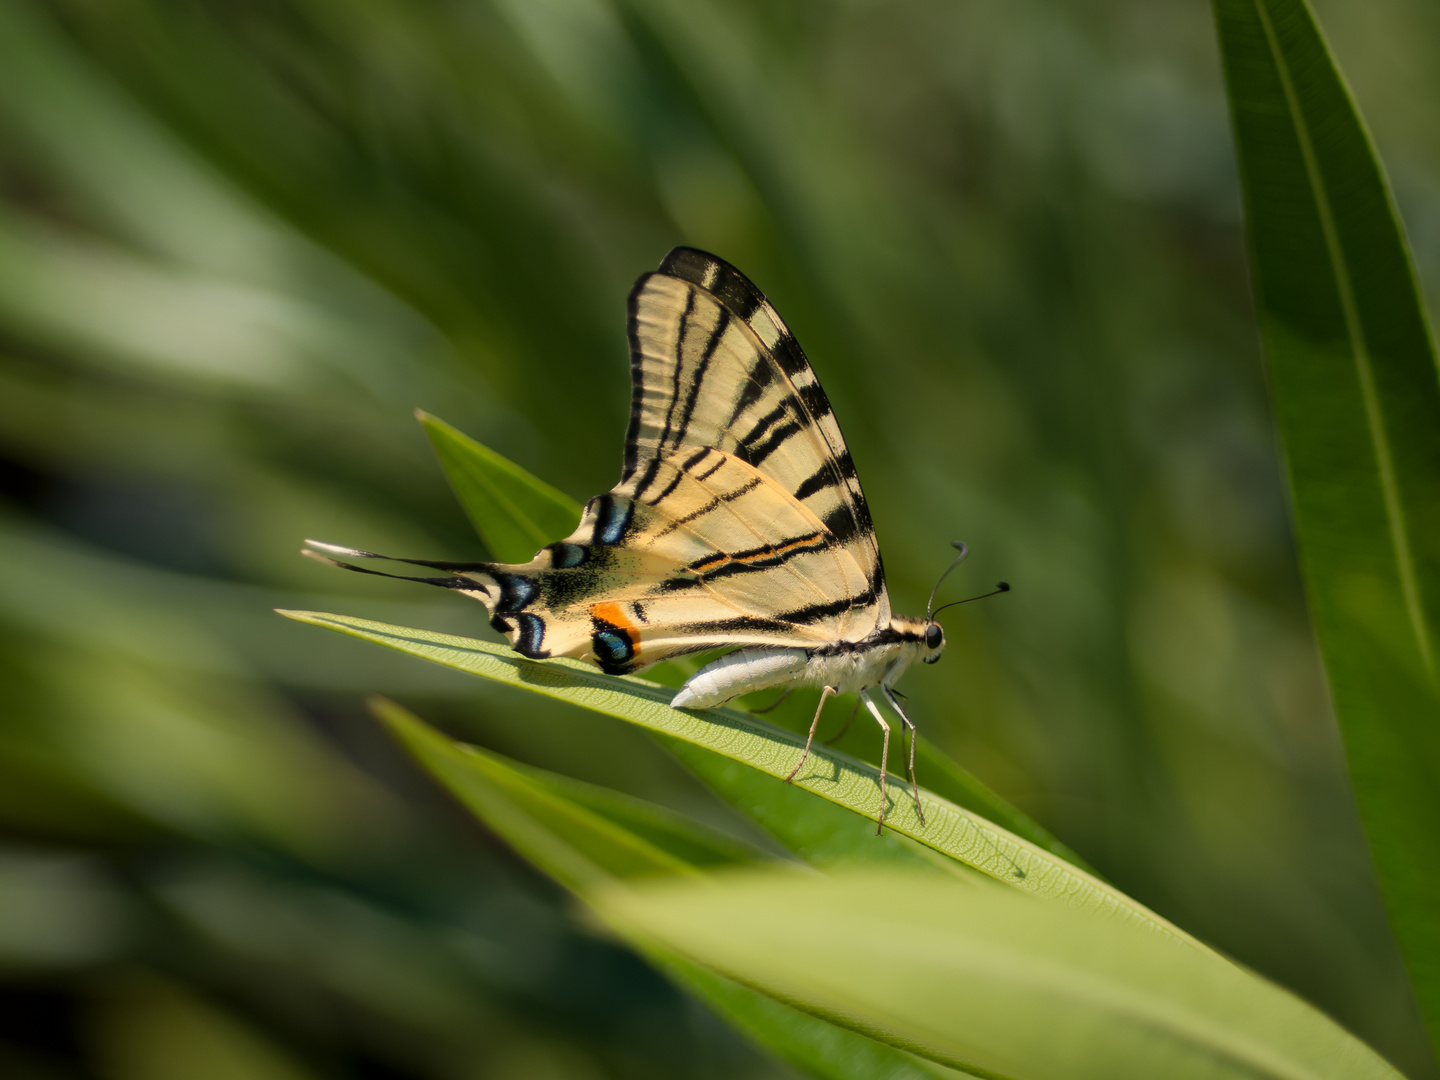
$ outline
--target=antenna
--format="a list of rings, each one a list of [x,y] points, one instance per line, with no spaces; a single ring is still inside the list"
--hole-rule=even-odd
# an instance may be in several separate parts
[[[934,602],[940,586],[948,575],[968,554],[968,546],[962,541],[952,541],[951,546],[958,550],[958,555],[942,573],[933,588],[927,603],[927,622],[931,621]]]
[[[1007,592],[1011,590],[1011,586],[1006,582],[1002,581],[997,583],[997,587],[993,590],[989,592],[962,600],[949,603],[934,611],[933,615],[930,616],[932,619],[942,611],[951,606],[955,606]]]

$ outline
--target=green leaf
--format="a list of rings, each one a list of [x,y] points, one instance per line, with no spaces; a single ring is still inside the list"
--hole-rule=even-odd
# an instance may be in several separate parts
[[[697,874],[696,866],[592,810],[574,802],[521,772],[498,756],[455,742],[385,699],[372,699],[372,709],[411,755],[474,814],[488,824],[528,860],[575,893],[607,880],[651,874]]]
[[[529,561],[537,549],[573,533],[581,515],[581,505],[506,458],[430,414],[417,410],[416,415],[426,432],[456,496],[493,557],[499,561],[512,563]]]
[[[613,887],[592,899],[603,919],[624,934],[643,937],[772,997],[920,1056],[981,1075],[1072,1080],[1268,1078],[1291,1080],[1398,1078],[1399,1074],[1370,1049],[1308,1004],[1213,953],[1197,951],[1174,939],[986,883],[897,874],[854,874],[816,879],[748,869],[694,883],[662,881]]]
[[[439,455],[455,493],[485,542],[498,557],[528,560],[536,547],[571,531],[581,509],[574,500],[507,459],[427,413],[417,412]],[[898,859],[921,865],[928,859],[894,837],[879,845],[847,815],[819,805],[746,769],[736,769],[723,758],[673,742],[668,744],[684,763],[727,800],[740,807],[792,850],[818,861]],[[1090,867],[1044,828],[1007,802],[932,744],[922,738],[917,746],[917,757],[937,793],[1089,872]],[[535,522],[571,523],[567,530],[535,543]],[[507,548],[500,547],[505,536],[517,537]],[[499,489],[506,493],[503,499],[492,494]]]
[[[1435,673],[1440,624],[1440,391],[1435,354],[1407,248],[1382,168],[1357,110],[1305,0],[1216,0],[1215,7],[1245,196],[1251,265],[1276,414],[1285,449],[1304,579],[1359,804],[1393,926],[1436,1044],[1440,1042],[1440,866],[1432,856],[1440,827],[1440,692]]]
[[[711,867],[762,862],[768,857],[666,809],[615,792],[512,762],[498,755],[451,740],[393,702],[377,696],[371,699],[372,710],[405,748],[437,780],[481,820],[543,871],[582,897],[612,881],[650,876],[696,877]],[[837,1080],[935,1080],[941,1073],[906,1054],[796,1010],[638,937],[632,942],[675,978],[756,1040],[812,1075]]]
[[[916,769],[934,792],[1024,838],[1034,844],[1092,874],[1097,873],[1086,861],[1037,822],[1010,804],[947,754],[924,737],[919,737],[916,744]]]
[[[506,647],[476,640],[324,613],[281,610],[286,617],[334,630],[507,685],[520,687],[630,722],[653,732],[709,750],[782,780],[800,759],[804,739],[753,716],[728,709],[681,711],[668,706],[674,691],[633,676],[608,676],[581,662],[560,657],[542,662],[527,660]],[[926,821],[922,825],[905,786],[897,782],[891,790],[886,826],[939,853],[1023,890],[1103,912],[1123,922],[1136,922],[1204,949],[1194,939],[1130,898],[1064,860],[1004,830],[980,816],[922,789],[920,795]],[[823,746],[815,746],[805,769],[794,779],[794,786],[875,821],[880,800],[878,769]]]
[[[408,752],[450,792],[542,870],[577,893],[598,881],[650,874],[694,873],[706,868],[765,860],[765,854],[664,808],[607,789],[515,763],[491,752],[452,740],[386,698],[374,696],[370,708]]]
[[[663,953],[651,942],[637,941],[637,945],[740,1029],[780,1053],[785,1060],[814,1076],[842,1080],[862,1077],[889,1080],[936,1080],[955,1075],[951,1070],[917,1058],[864,1035],[806,1013],[671,952]]]

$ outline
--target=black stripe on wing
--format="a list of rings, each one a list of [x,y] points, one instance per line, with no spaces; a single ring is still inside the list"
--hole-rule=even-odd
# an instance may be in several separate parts
[[[685,374],[685,364],[677,362],[674,366],[673,377],[664,424],[658,445],[657,458],[664,451],[675,421],[675,410],[680,398],[680,390],[682,378]],[[696,293],[692,291],[687,295],[684,309],[680,317],[682,332],[679,345],[683,352],[685,338],[690,328],[693,315]],[[698,389],[700,377],[703,373],[704,363],[708,363],[708,352],[713,352],[713,345],[709,350],[695,377],[695,388]]]
[[[673,580],[676,587],[698,586],[722,578],[744,573],[765,571],[783,565],[792,559],[808,553],[824,550],[831,541],[823,532],[818,532],[781,541],[745,551],[732,553],[717,553],[691,563],[689,567],[698,577]]]
[[[653,539],[658,540],[719,508],[725,503],[739,499],[765,482],[762,477],[755,476],[740,486],[729,491],[716,495],[696,509],[672,520],[662,529],[654,535]]]
[[[835,460],[831,469],[829,462],[823,464],[792,493],[796,499],[801,502],[823,490],[840,486],[843,480],[853,478],[857,475],[851,458],[847,450]]]
[[[743,631],[754,631],[779,634],[794,633],[796,627],[803,627],[844,613],[850,608],[851,598],[842,598],[834,601],[819,603],[766,616],[744,615],[702,622],[689,623],[669,628],[672,633],[699,638],[723,639],[725,635]],[[879,592],[873,584],[864,592],[855,597],[853,601],[863,604],[874,602]]]
[[[672,426],[668,422],[660,443],[662,451],[667,437],[675,448],[683,443],[704,383],[705,374],[713,358],[720,341],[730,324],[733,315],[723,307],[714,326],[707,331],[707,337],[694,373],[691,377],[691,384],[685,405],[676,425]]]

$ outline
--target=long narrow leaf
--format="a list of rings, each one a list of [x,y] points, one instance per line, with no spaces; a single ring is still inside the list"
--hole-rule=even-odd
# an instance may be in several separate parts
[[[1384,1060],[1313,1007],[1237,966],[1168,938],[985,883],[887,873],[813,880],[761,871],[737,871],[699,883],[661,882],[614,887],[594,901],[603,918],[627,935],[643,937],[797,1007],[935,1061],[984,1075],[1046,1080],[1223,1080],[1358,1080],[1400,1077]]]
[[[1214,0],[1246,201],[1251,260],[1274,403],[1286,454],[1304,577],[1359,804],[1392,922],[1435,1041],[1440,1039],[1440,867],[1433,855],[1440,832],[1440,696],[1436,655],[1440,645],[1440,377],[1406,244],[1383,172],[1360,116],[1305,0]]]
[[[801,756],[804,739],[752,716],[727,709],[680,711],[668,706],[673,691],[636,677],[610,677],[579,661],[560,658],[539,662],[527,660],[505,647],[481,641],[317,612],[281,611],[286,617],[337,631],[492,680],[576,704],[669,737],[698,745],[778,779],[787,776]],[[922,824],[905,788],[899,784],[891,788],[887,827],[955,860],[1020,889],[1151,928],[1204,948],[1182,931],[1128,897],[1066,861],[923,789],[919,792],[926,821]],[[880,807],[879,770],[827,747],[814,747],[809,764],[795,777],[794,785],[875,821]]]
[[[656,875],[699,875],[704,865],[714,865],[714,858],[699,861],[679,854],[657,834],[687,834],[691,847],[703,833],[699,826],[679,827],[674,814],[650,806],[649,836],[641,835],[591,806],[584,805],[532,774],[528,774],[498,755],[455,742],[389,700],[373,697],[371,709],[415,760],[478,817],[487,823],[531,862],[572,891],[580,893],[612,879]],[[738,852],[731,862],[745,861]],[[630,816],[638,816],[638,805]]]
[[[671,952],[661,953],[650,940],[640,947],[739,1028],[763,1044],[783,1050],[784,1059],[814,1076],[841,1080],[870,1076],[878,1080],[940,1080],[957,1075],[949,1068],[916,1057],[911,1054],[795,1008]]]
[[[758,863],[765,857],[663,808],[549,773],[520,766],[497,755],[454,742],[386,698],[374,698],[371,709],[413,757],[470,810],[542,870],[582,897],[616,880],[663,876],[694,878],[716,865]],[[756,1040],[793,1064],[824,1080],[939,1080],[942,1072],[893,1048],[794,1009],[642,938],[632,942],[675,978]]]

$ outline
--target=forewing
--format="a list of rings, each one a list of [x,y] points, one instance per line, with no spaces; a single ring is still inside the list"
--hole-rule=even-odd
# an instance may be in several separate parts
[[[890,611],[881,559],[866,502],[849,453],[826,396],[798,344],[760,292],[737,270],[715,257],[687,248],[676,248],[656,272],[641,279],[630,297],[630,316],[633,392],[624,477],[616,492],[660,509],[673,493],[674,474],[664,463],[698,449],[715,448],[746,461],[810,512],[860,569],[866,585],[851,595],[853,612],[845,627],[845,640],[858,640],[889,621]]]

